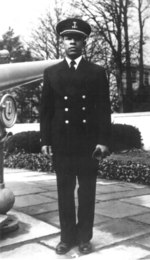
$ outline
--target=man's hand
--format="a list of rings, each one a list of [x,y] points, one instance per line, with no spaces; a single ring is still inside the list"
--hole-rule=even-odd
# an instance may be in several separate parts
[[[96,147],[92,155],[93,158],[99,160],[103,159],[104,158],[110,154],[109,149],[107,146],[98,144],[97,146],[96,144]]]
[[[45,155],[53,155],[51,148],[51,146],[48,146],[44,145],[43,147],[42,145],[41,152]]]

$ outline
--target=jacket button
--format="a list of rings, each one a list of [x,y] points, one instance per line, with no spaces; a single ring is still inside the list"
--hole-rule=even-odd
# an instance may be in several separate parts
[[[86,97],[86,95],[82,95],[82,98],[85,99]]]
[[[68,98],[68,96],[64,96],[64,99],[67,100]]]
[[[84,118],[82,121],[85,125],[86,121]]]
[[[69,124],[69,120],[65,120],[65,124]]]
[[[66,113],[67,112],[69,111],[69,108],[66,108],[64,109]]]

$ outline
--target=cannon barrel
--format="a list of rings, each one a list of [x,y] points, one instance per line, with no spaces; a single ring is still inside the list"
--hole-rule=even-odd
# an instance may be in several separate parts
[[[27,84],[35,81],[39,81],[42,80],[43,76],[43,72],[46,67],[55,65],[55,64],[59,62],[59,60],[43,60],[45,61],[41,61],[23,62],[19,63],[1,64],[0,67],[0,91],[10,89],[10,88],[19,86]]]
[[[9,189],[5,188],[3,173],[3,155],[4,141],[6,140],[7,134],[5,130],[6,127],[11,127],[15,123],[16,119],[17,110],[16,106],[15,101],[9,94],[5,94],[4,96],[0,97],[0,214],[6,217],[3,219],[0,218],[0,234],[7,233],[18,228],[18,220],[12,215],[7,216],[7,212],[12,208],[15,200],[14,194]],[[47,60],[45,61],[23,62],[22,63],[0,64],[0,91],[9,89],[13,87],[22,86],[26,84],[30,84],[32,82],[37,81],[41,81],[43,78],[43,72],[46,67],[52,66],[60,61],[58,60]]]

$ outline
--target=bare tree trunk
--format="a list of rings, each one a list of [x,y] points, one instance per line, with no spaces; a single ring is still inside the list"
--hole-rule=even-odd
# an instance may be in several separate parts
[[[143,87],[143,76],[144,72],[143,57],[143,41],[144,43],[143,38],[143,27],[144,25],[142,21],[142,9],[141,11],[142,5],[143,0],[142,2],[142,0],[138,0],[138,10],[139,26],[140,31],[139,44],[139,92]]]
[[[123,9],[124,24],[125,40],[125,47],[126,65],[126,80],[127,84],[126,89],[126,93],[124,103],[124,112],[132,112],[133,106],[133,94],[132,85],[131,68],[131,61],[129,45],[128,25],[128,18],[127,16],[129,4],[129,0],[125,0],[124,2]]]
[[[117,38],[118,44],[117,57],[117,71],[119,72],[117,76],[118,96],[119,94],[119,111],[121,114],[124,110],[123,105],[123,97],[122,80],[123,67],[122,60],[122,1],[119,1],[118,5],[117,7],[117,2],[114,2],[114,6],[116,14],[117,14]]]

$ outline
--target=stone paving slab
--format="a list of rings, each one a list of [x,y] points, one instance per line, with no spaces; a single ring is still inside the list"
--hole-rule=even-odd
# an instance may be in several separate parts
[[[149,207],[150,209],[150,195],[145,195],[141,196],[137,196],[133,198],[127,199],[123,199],[120,201],[122,201],[138,205],[146,207]]]
[[[96,213],[100,213],[101,215],[110,217],[115,218],[123,218],[129,216],[131,216],[148,212],[150,212],[150,210],[146,208],[125,203],[118,201],[113,201],[113,204],[110,200],[110,202],[106,202],[96,203],[95,207],[95,211]]]
[[[22,187],[26,188],[24,187],[29,187],[29,185],[25,183],[21,182],[14,181],[12,182],[5,182],[5,186],[10,189],[13,190],[13,189],[24,188]]]
[[[17,171],[13,173],[5,174],[4,173],[5,179],[6,184],[8,181],[8,183],[13,182],[26,182],[24,183],[37,181],[39,182],[40,181],[44,181],[55,180],[57,176],[45,173],[36,172],[30,171],[32,172],[26,171],[22,171],[22,172],[18,170],[18,173]]]
[[[16,248],[1,252],[1,259],[14,260],[27,260],[25,259],[32,260],[30,259],[36,260],[34,259],[38,260],[45,259],[43,260],[58,259],[70,259],[77,258],[81,257],[81,259],[93,259],[108,260],[112,259],[119,260],[139,260],[150,259],[150,252],[147,250],[134,245],[119,245],[112,248],[104,249],[98,252],[94,252],[88,255],[83,256],[79,253],[77,248],[72,249],[71,251],[64,256],[60,256],[55,253],[55,250],[45,246],[43,244],[37,243],[31,243],[29,244],[21,245]]]
[[[149,260],[150,258],[150,252],[147,250],[134,245],[120,245],[116,246],[112,247],[114,248],[110,248],[104,249],[98,252],[96,252],[87,256],[83,256],[82,259],[90,260],[91,259],[108,260],[144,260],[145,259]]]
[[[40,189],[42,187],[43,188],[46,190],[51,191],[49,192],[53,191],[57,191],[57,186],[53,184],[54,185],[48,184],[50,185],[45,184],[41,185],[41,187],[40,186],[39,184]]]
[[[145,236],[135,240],[135,243],[143,246],[148,248],[150,251],[150,235],[146,236]]]
[[[37,213],[36,218],[46,222],[47,223],[51,224],[58,227],[60,226],[59,221],[59,215],[58,211],[53,211],[55,212],[50,212],[46,213],[46,212],[42,214],[38,214]],[[94,225],[99,225],[104,222],[110,221],[112,219],[108,217],[105,217],[99,214],[95,214],[94,223]]]
[[[146,214],[142,214],[135,216],[128,217],[131,219],[135,221],[138,221],[143,223],[148,224],[150,225],[150,213],[144,213]]]
[[[55,253],[55,251],[42,245],[38,243],[29,243],[31,244],[20,245],[16,247],[18,248],[7,249],[7,251],[4,251],[0,253],[0,259],[15,260],[40,260],[42,259],[47,260],[54,259],[58,259]]]
[[[30,171],[26,169],[22,169],[16,168],[17,169],[11,168],[9,168],[5,167],[4,170],[4,174],[8,174],[12,173],[10,174],[16,173],[14,174],[19,173],[21,172],[22,173],[27,173]],[[38,172],[33,172],[36,173]]]
[[[61,226],[60,225],[59,220],[59,215],[58,211],[53,211],[55,212],[50,212],[36,215],[36,218],[46,222],[47,223],[48,223],[57,227]],[[111,219],[112,218],[105,217],[98,214],[95,214],[94,223],[94,225],[98,225],[104,222],[110,221]]]
[[[122,199],[124,196],[126,199],[127,192],[126,191],[124,192],[118,192],[110,193],[100,194],[96,194],[96,199],[99,201],[106,201],[115,200]]]
[[[102,223],[98,226],[94,227],[93,232],[93,237],[92,242],[94,250],[95,251],[97,251],[103,248],[108,247],[120,242],[120,243],[124,241],[128,240],[132,238],[138,237],[144,234],[150,234],[150,226],[139,223],[136,223],[132,221],[125,219],[122,220],[118,219],[116,220],[111,220],[105,223]],[[54,238],[46,238],[41,240],[41,242],[52,248],[55,248],[58,243],[61,237],[57,236]]]
[[[53,183],[52,185],[51,181],[48,181],[48,182],[41,184],[40,182],[35,184],[35,183],[32,184],[38,188],[41,188],[48,191],[56,191],[57,189],[56,183]]]
[[[25,208],[20,207],[19,210],[24,213],[30,215],[34,215],[50,212],[57,211],[58,209],[58,205],[57,201],[53,201],[55,202],[48,203],[44,203],[40,205],[39,204],[31,206],[23,207]]]
[[[55,199],[48,198],[48,197],[37,194],[28,194],[30,195],[18,196],[15,198],[15,202],[14,206],[15,208],[24,207],[35,205],[47,203],[55,201],[53,200]]]
[[[50,175],[46,173],[30,172],[27,170],[21,172],[19,168],[15,171],[6,173],[6,184],[15,193],[22,196],[16,196],[16,203],[18,199],[18,211],[22,212],[11,211],[19,215],[20,225],[19,230],[12,233],[6,238],[2,239],[2,244],[0,240],[0,255],[5,259],[16,259],[20,260],[24,254],[26,259],[37,260],[42,258],[46,259],[69,259],[81,257],[84,259],[92,259],[90,258],[105,260],[115,259],[116,260],[142,260],[146,259],[150,260],[150,208],[145,206],[149,199],[150,193],[150,189],[148,186],[122,182],[98,179],[97,184],[96,208],[93,243],[94,249],[94,253],[84,256],[80,254],[77,247],[74,248],[64,256],[59,256],[55,254],[55,248],[60,238],[59,221],[58,214],[56,178],[55,175]],[[140,204],[136,204],[142,195],[144,206]],[[20,194],[22,188],[26,194]],[[24,198],[23,202],[19,202],[19,198],[22,199]],[[36,195],[41,196],[37,199]],[[34,218],[28,215],[34,215]],[[25,199],[28,197],[28,201]]]
[[[11,233],[6,235],[1,239],[0,244],[0,248],[2,248],[11,245],[18,244],[22,242],[29,241],[33,239],[39,238],[45,236],[51,235],[59,233],[60,230],[57,228],[44,222],[38,220],[32,217],[17,211],[13,210],[12,210],[8,213],[17,217],[19,222],[19,228],[15,231]]]
[[[125,191],[127,192],[134,189],[131,187],[126,186],[112,185],[97,185],[97,194],[102,193],[111,193],[121,191]]]
[[[139,223],[134,222],[127,219],[117,219],[104,223],[94,228],[94,233],[93,242],[95,250],[98,250],[104,247],[107,247],[116,243],[120,242],[133,238],[138,237],[142,235],[147,233],[148,235],[150,232],[150,226]]]
[[[102,185],[112,185],[117,184],[117,185],[121,183],[122,183],[122,182],[115,180],[117,181],[113,180],[109,180],[98,178],[97,179],[97,185],[101,184]]]
[[[60,227],[59,219],[59,215],[58,211],[54,211],[56,212],[43,213],[43,214],[36,215],[36,218],[40,220],[45,221],[45,222],[55,226],[58,227]]]
[[[24,176],[24,178],[22,180],[26,182],[32,182],[37,181],[37,177],[38,179],[38,181],[44,181],[42,180],[48,181],[52,179],[53,179],[57,178],[55,176],[45,175],[41,175],[39,174],[38,176],[34,176],[28,177],[30,176]]]
[[[99,214],[95,214],[94,221],[94,225],[96,225],[100,224],[104,222],[108,222],[108,221],[112,220],[112,218],[100,215],[100,211]]]
[[[125,201],[130,202],[130,198],[133,197],[135,197],[141,195],[146,195],[150,193],[150,189],[146,189],[145,187],[145,189],[141,188],[139,191],[138,189],[130,191],[126,192],[128,191],[124,191],[109,193],[102,194],[100,193],[101,194],[96,194],[96,198],[101,201],[106,201],[120,199],[125,198],[129,198],[128,201],[127,200],[123,200],[121,201]]]
[[[51,179],[50,177],[50,179],[45,181],[46,180],[42,181],[38,181],[38,179],[35,181],[30,183],[34,184],[33,185],[45,187],[43,186],[50,186],[48,185],[52,186],[56,186],[57,185],[56,182],[56,176]]]
[[[57,199],[58,198],[58,194],[57,191],[52,191],[54,190],[46,192],[41,193],[42,196],[51,197],[49,198]],[[77,201],[78,200],[77,197],[78,197],[76,193],[75,194],[75,200]]]
[[[57,191],[46,191],[48,192],[41,193],[41,195],[52,198],[57,199],[58,198],[58,194]]]
[[[142,184],[131,183],[127,182],[120,182],[119,185],[122,186],[133,187],[131,188],[137,189],[146,188],[147,190],[147,187],[150,191],[150,187],[146,185]]]
[[[144,188],[136,189],[132,191],[128,191],[126,195],[126,197],[132,197],[140,195],[146,195],[150,194],[150,188],[148,187],[146,188]]]
[[[34,194],[40,193],[45,191],[46,190],[39,188],[35,187],[31,187],[29,186],[27,187],[17,187],[13,189],[12,190],[15,196],[21,195]]]
[[[47,246],[48,247],[52,248],[54,251],[57,245],[60,241],[60,236],[58,236],[60,235],[56,236],[52,239],[53,238],[45,238],[40,240],[40,241],[42,244]],[[79,252],[77,247],[72,248],[65,256],[66,256],[66,259],[79,258],[77,257],[81,256],[80,252]]]

